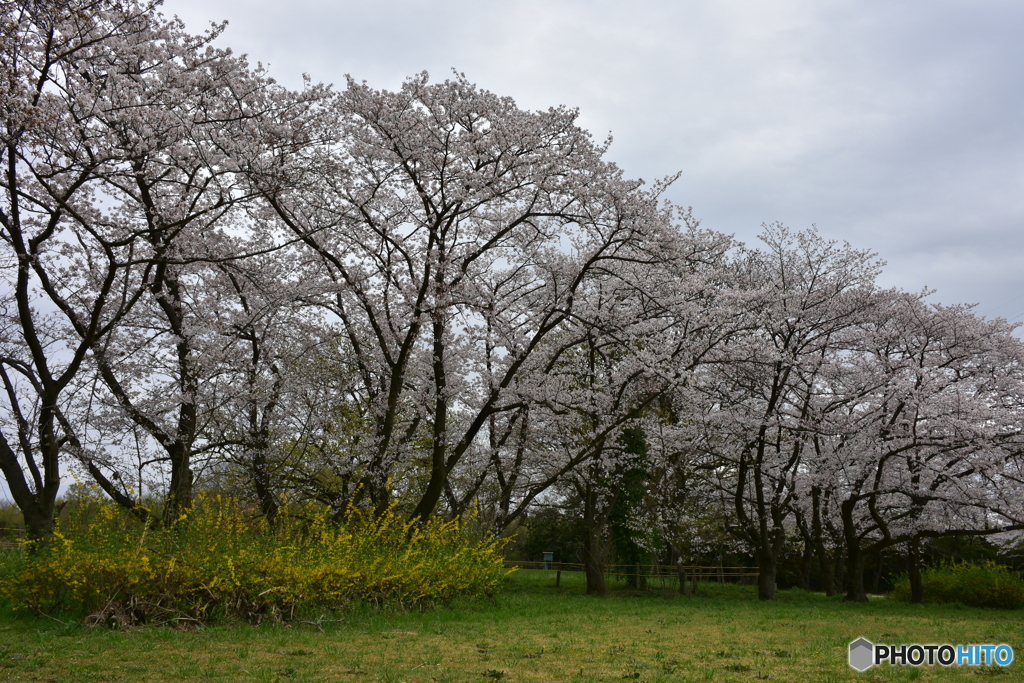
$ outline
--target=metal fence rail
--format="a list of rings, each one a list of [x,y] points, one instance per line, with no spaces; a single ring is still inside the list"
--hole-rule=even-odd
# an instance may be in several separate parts
[[[692,581],[706,581],[754,579],[759,575],[758,567],[681,565],[631,564],[629,565],[605,565],[604,575],[609,576],[655,578],[665,579],[682,575]],[[584,565],[580,563],[552,562],[539,562],[506,560],[503,565],[508,568],[543,570],[572,573],[584,573]]]
[[[0,527],[0,550],[20,550],[24,548],[24,545],[11,536],[15,534],[24,534],[26,530],[18,528],[12,528]]]

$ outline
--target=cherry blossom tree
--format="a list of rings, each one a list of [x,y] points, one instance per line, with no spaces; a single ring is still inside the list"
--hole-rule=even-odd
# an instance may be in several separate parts
[[[247,247],[234,235],[251,221],[243,208],[250,193],[239,161],[272,152],[274,138],[258,125],[260,114],[279,107],[282,90],[243,61],[210,46],[220,27],[202,36],[187,35],[179,22],[164,20],[150,3],[106,1],[55,4],[8,3],[4,12],[5,110],[3,236],[8,258],[18,266],[8,309],[11,351],[5,352],[6,408],[19,439],[3,438],[3,470],[23,510],[40,508],[29,516],[49,520],[60,479],[59,453],[70,452],[111,497],[142,515],[137,490],[130,489],[109,454],[119,446],[103,439],[114,431],[156,443],[169,472],[167,517],[192,500],[191,452],[199,420],[196,398],[202,370],[194,349],[198,329],[190,308],[202,295],[203,278],[189,265],[239,259]],[[113,403],[130,428],[118,428],[101,409]],[[69,389],[79,386],[75,407],[85,413],[70,417]],[[26,415],[34,411],[37,425],[33,434]],[[45,532],[49,521],[32,521],[31,526]],[[27,471],[35,481],[35,494],[24,480]],[[33,462],[42,457],[43,476]],[[99,379],[90,384],[84,371]]]
[[[432,515],[461,463],[475,461],[474,482],[498,443],[513,445],[524,424],[543,425],[532,406],[545,401],[544,371],[586,341],[587,294],[620,263],[650,263],[663,258],[657,247],[672,236],[670,214],[656,203],[662,184],[647,191],[601,158],[606,149],[575,125],[576,111],[559,108],[543,112],[522,112],[512,101],[478,89],[462,78],[431,85],[424,74],[407,81],[398,92],[376,91],[352,80],[320,122],[319,146],[266,167],[257,180],[281,220],[322,259],[323,306],[345,331],[360,380],[360,407],[372,433],[361,454],[361,480],[354,501],[366,495],[376,508],[388,505],[401,481],[414,500],[411,514],[424,519]]]
[[[0,224],[4,263],[2,288],[3,332],[0,341],[0,371],[5,389],[0,426],[0,466],[31,535],[43,538],[52,529],[54,505],[61,481],[60,460],[63,450],[80,448],[81,425],[73,422],[67,412],[71,397],[80,386],[89,355],[137,302],[146,273],[132,246],[141,235],[140,226],[126,223],[119,207],[109,205],[97,179],[117,167],[123,158],[106,146],[95,95],[111,81],[108,68],[119,46],[148,34],[150,7],[127,3],[99,1],[70,3],[4,3],[0,36],[2,130],[3,196]]]
[[[314,257],[307,250],[279,250],[216,264],[205,288],[218,296],[202,306],[201,320],[216,333],[203,353],[216,359],[216,369],[206,373],[203,407],[208,416],[201,430],[203,458],[211,485],[230,485],[235,493],[250,491],[267,520],[274,521],[281,507],[282,496],[294,494],[301,499],[319,499],[329,503],[340,496],[331,485],[342,482],[353,466],[346,454],[353,449],[344,439],[359,439],[361,427],[344,421],[352,398],[346,394],[351,383],[347,346],[343,337],[324,318],[319,307],[306,303],[320,292],[305,280],[303,262]]]
[[[815,428],[820,377],[829,360],[844,348],[846,332],[869,319],[875,300],[874,280],[880,267],[873,254],[823,239],[813,230],[795,233],[779,225],[771,225],[760,235],[765,249],[741,253],[737,265],[750,293],[751,333],[731,346],[731,360],[716,366],[716,378],[704,384],[708,389],[706,401],[719,408],[706,414],[707,443],[727,468],[736,515],[735,533],[753,548],[759,565],[759,598],[774,599],[778,558],[783,551],[797,477],[802,469]]]
[[[1017,528],[1024,520],[1020,484],[1022,434],[1021,407],[1024,349],[1005,320],[982,321],[968,307],[928,305],[921,297],[893,291],[847,352],[833,359],[834,368],[823,392],[833,396],[842,409],[829,412],[816,438],[816,458],[808,463],[807,485],[826,495],[830,509],[815,515],[830,514],[834,525],[842,530],[846,556],[846,599],[866,601],[863,581],[864,557],[901,543],[909,548],[911,579],[916,574],[916,547],[923,538],[954,534],[992,534]]]

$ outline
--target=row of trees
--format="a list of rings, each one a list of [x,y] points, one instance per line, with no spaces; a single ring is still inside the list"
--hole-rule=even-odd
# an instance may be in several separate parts
[[[766,227],[758,250],[706,229],[660,197],[671,178],[648,187],[623,175],[565,107],[529,113],[457,76],[435,85],[422,73],[391,93],[350,80],[342,92],[311,83],[294,93],[213,42],[222,26],[199,37],[135,0],[4,1],[0,39],[3,191],[0,302],[0,468],[33,536],[51,533],[58,494],[70,475],[90,480],[115,501],[150,524],[173,524],[191,505],[198,486],[228,486],[252,498],[271,522],[296,501],[318,501],[340,516],[354,506],[382,511],[395,504],[415,520],[476,510],[499,535],[524,523],[531,506],[572,499],[583,505],[588,585],[601,592],[610,514],[626,495],[637,540],[662,538],[686,557],[717,533],[741,540],[759,559],[761,598],[773,598],[778,559],[788,538],[799,537],[833,582],[841,566],[848,598],[862,600],[864,557],[887,547],[907,548],[912,566],[922,540],[941,535],[1009,533],[1022,527],[1022,349],[1009,324],[875,285],[880,266],[872,254],[776,225]]]

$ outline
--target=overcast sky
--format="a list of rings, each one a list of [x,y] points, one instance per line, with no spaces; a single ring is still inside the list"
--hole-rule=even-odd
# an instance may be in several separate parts
[[[796,229],[816,224],[823,235],[877,251],[888,263],[882,283],[916,291],[926,286],[937,289],[935,301],[979,303],[978,313],[1024,322],[1024,5],[1016,0],[902,2],[867,0],[635,0],[631,2],[443,0],[166,0],[163,12],[180,16],[194,33],[225,18],[230,24],[220,43],[267,65],[280,82],[298,88],[302,74],[343,87],[346,74],[380,88],[397,88],[405,77],[424,70],[442,81],[456,68],[481,87],[514,98],[522,108],[542,109],[561,104],[580,108],[580,123],[599,139],[615,136],[609,155],[631,176],[651,179],[682,171],[668,198],[692,209],[705,226],[753,243],[762,223],[780,221]]]

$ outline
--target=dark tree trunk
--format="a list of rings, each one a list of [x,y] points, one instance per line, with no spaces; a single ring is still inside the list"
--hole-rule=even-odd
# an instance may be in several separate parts
[[[179,448],[177,453],[172,453],[171,460],[172,466],[170,487],[166,499],[164,513],[164,523],[168,526],[172,526],[180,519],[181,515],[192,509],[194,476],[190,466],[190,454],[186,448]]]
[[[810,537],[814,552],[817,557],[822,574],[823,590],[827,596],[831,596],[838,592],[839,588],[836,579],[836,565],[841,554],[838,550],[833,554],[828,551],[824,542],[824,525],[822,521],[822,493],[818,487],[813,487],[812,492],[812,523],[810,531]]]
[[[871,592],[877,595],[880,591],[880,582],[883,569],[883,552],[881,548],[875,552],[873,557],[874,563],[872,574],[871,587]]]
[[[911,603],[920,604],[924,603],[924,592],[920,564],[920,539],[916,537],[911,540],[909,544],[907,560],[908,574],[911,592]]]
[[[687,585],[687,568],[685,564],[686,558],[678,550],[675,545],[669,543],[670,553],[670,562],[674,562],[677,569],[679,584],[679,594],[685,596],[690,596],[690,591]]]
[[[605,566],[607,555],[607,545],[605,537],[606,518],[599,509],[599,496],[592,486],[587,485],[584,490],[584,523],[586,535],[584,545],[583,561],[586,580],[586,594],[606,595],[608,591],[605,576]]]
[[[24,522],[27,535],[34,542],[33,547],[39,543],[45,543],[53,532],[55,524],[54,517],[55,506],[52,501],[45,501],[39,504],[33,504],[23,511]]]
[[[759,570],[758,583],[758,600],[775,600],[776,592],[778,561],[785,544],[785,531],[777,522],[770,527],[762,520],[759,529],[759,546],[757,552],[757,558]]]
[[[832,555],[833,578],[832,576],[833,594],[838,594],[845,585],[846,574],[845,555],[841,548],[837,548]]]
[[[837,592],[836,587],[834,564],[834,560],[827,551],[822,543],[820,549],[816,544],[815,551],[822,574],[822,586],[826,596],[832,596]]]
[[[839,589],[836,577],[836,565],[842,554],[838,551],[830,553],[823,542],[819,539],[812,539],[812,544],[813,552],[821,571],[822,579],[822,589],[828,597],[837,593]]]
[[[811,586],[811,575],[814,557],[814,546],[812,536],[810,531],[803,516],[798,508],[793,512],[803,541],[803,550],[801,561],[800,570],[798,574],[798,586],[804,590],[810,590]]]
[[[774,600],[776,596],[776,587],[777,561],[774,553],[758,552],[758,559],[759,574],[758,579],[758,596],[759,600]]]
[[[602,539],[596,530],[588,529],[586,543],[584,547],[584,564],[586,580],[586,593],[604,595],[608,593],[605,574],[605,554]]]
[[[274,525],[279,512],[279,505],[274,494],[269,469],[269,464],[266,457],[267,449],[265,444],[255,450],[252,460],[252,478],[255,491],[263,515],[269,524]]]
[[[856,500],[845,500],[840,507],[844,536],[846,543],[846,565],[845,580],[846,594],[843,601],[852,602],[868,602],[864,584],[864,557],[853,516],[854,508],[856,504]]]
[[[847,554],[846,579],[846,594],[843,601],[850,602],[868,602],[867,596],[864,585],[864,554],[857,542],[848,545]]]
[[[688,571],[686,566],[680,563],[678,566],[679,590],[680,594],[684,596],[690,596],[691,592],[687,584],[688,575]]]
[[[811,574],[813,563],[813,551],[809,543],[805,542],[803,554],[802,554],[800,571],[798,575],[798,585],[802,590],[809,591],[811,586]]]
[[[43,471],[39,472],[28,438],[23,439],[24,462],[28,462],[33,476],[30,484],[16,452],[10,447],[4,434],[0,433],[0,468],[12,497],[23,515],[26,531],[29,538],[38,543],[45,543],[54,530],[56,501],[60,483],[58,463],[58,452],[52,432],[44,422],[49,411],[44,411],[40,423],[40,433],[45,435],[38,449],[42,451]]]

